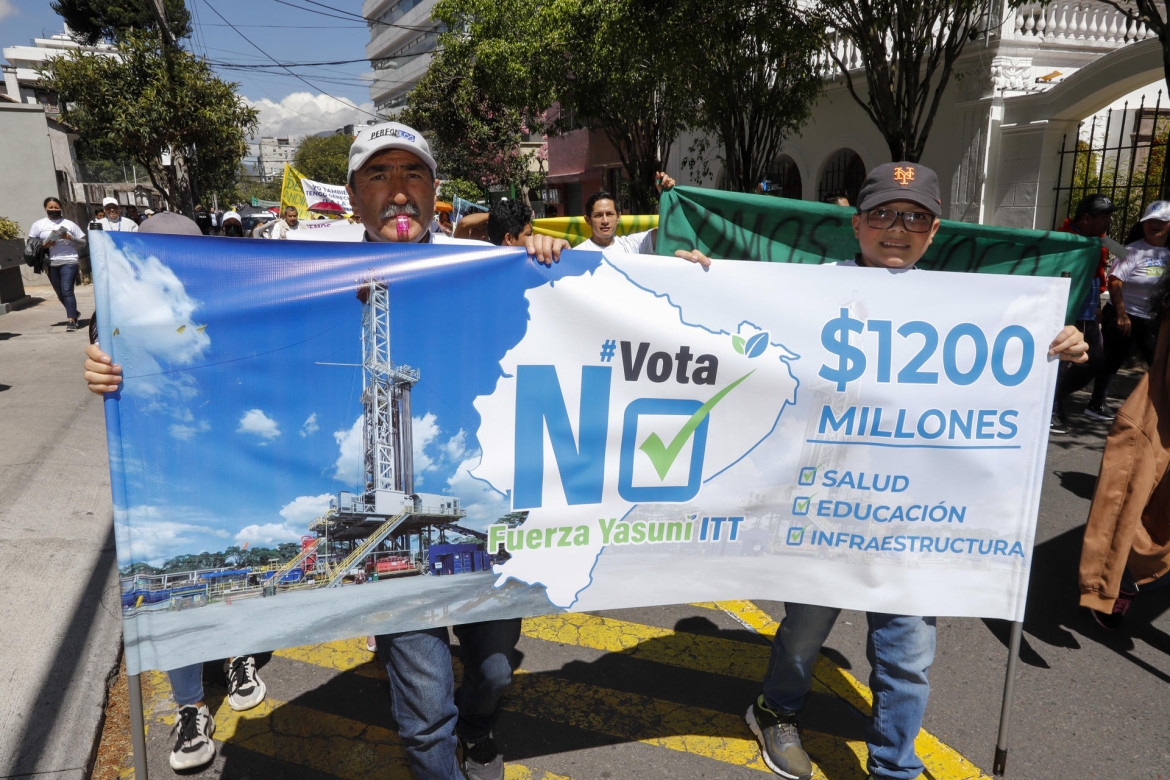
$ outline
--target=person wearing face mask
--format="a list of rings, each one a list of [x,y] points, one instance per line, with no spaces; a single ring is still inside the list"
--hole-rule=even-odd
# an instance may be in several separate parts
[[[79,249],[86,245],[85,234],[77,224],[64,218],[60,200],[50,196],[42,202],[47,216],[38,220],[30,227],[29,238],[38,238],[49,251],[50,262],[48,269],[49,280],[59,300],[65,306],[67,318],[66,331],[77,331],[79,317],[74,290],[79,267]]]

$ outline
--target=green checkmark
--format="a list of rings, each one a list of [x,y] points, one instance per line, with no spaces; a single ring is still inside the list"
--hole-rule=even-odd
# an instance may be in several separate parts
[[[807,512],[809,506],[810,498],[803,498],[801,499],[797,499],[794,503],[794,510],[800,512]]]
[[[656,433],[651,433],[639,447],[650,459],[660,479],[664,480],[666,475],[687,441],[711,411],[728,393],[752,374],[753,370],[733,382],[710,399],[694,412],[667,447]]]

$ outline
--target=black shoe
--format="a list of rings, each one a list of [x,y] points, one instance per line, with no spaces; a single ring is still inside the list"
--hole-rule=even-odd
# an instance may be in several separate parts
[[[1122,590],[1114,603],[1112,612],[1107,614],[1094,610],[1090,610],[1092,616],[1097,623],[1108,631],[1115,631],[1119,629],[1137,593]]]
[[[1086,407],[1083,411],[1084,415],[1093,419],[1106,422],[1113,422],[1116,413],[1105,402],[1099,405],[1091,405]]]
[[[768,767],[777,774],[790,780],[810,780],[813,773],[812,763],[802,746],[796,713],[778,713],[764,706],[762,694],[748,709],[745,718],[750,729],[756,735],[761,747],[761,756]]]
[[[68,332],[74,332],[78,330],[78,323],[76,319],[67,321],[66,330]]]
[[[1050,427],[1050,434],[1067,434],[1069,431],[1068,424],[1062,421],[1059,415],[1053,414],[1051,418]]]
[[[462,757],[460,763],[460,767],[469,780],[504,780],[505,775],[504,762],[494,742],[493,736],[489,735],[485,738],[472,743],[468,743],[459,738]]]

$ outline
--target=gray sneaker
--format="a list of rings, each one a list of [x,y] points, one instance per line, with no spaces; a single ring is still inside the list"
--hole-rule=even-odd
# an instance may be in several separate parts
[[[181,707],[172,733],[176,739],[170,755],[169,761],[172,768],[177,771],[191,770],[208,764],[214,759],[216,752],[215,745],[211,738],[215,729],[215,722],[206,706],[188,705]]]
[[[485,738],[469,744],[460,739],[459,744],[462,754],[461,767],[468,780],[504,780],[504,762],[495,745],[493,737],[490,735]]]
[[[761,745],[761,755],[767,766],[775,773],[790,780],[810,780],[813,773],[812,763],[802,747],[796,713],[777,713],[764,706],[762,694],[748,709],[746,715],[747,724]]]

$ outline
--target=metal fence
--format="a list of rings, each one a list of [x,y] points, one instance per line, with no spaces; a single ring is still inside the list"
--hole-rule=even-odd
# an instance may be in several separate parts
[[[1057,191],[1052,217],[1052,229],[1058,228],[1065,218],[1073,216],[1077,204],[1086,194],[1099,193],[1107,195],[1119,208],[1112,221],[1110,236],[1126,244],[1126,236],[1151,201],[1168,198],[1165,161],[1170,129],[1170,105],[1163,107],[1163,94],[1160,89],[1152,105],[1148,105],[1144,97],[1134,108],[1127,101],[1122,108],[1095,115],[1090,120],[1081,123],[1075,136],[1062,139]]]

